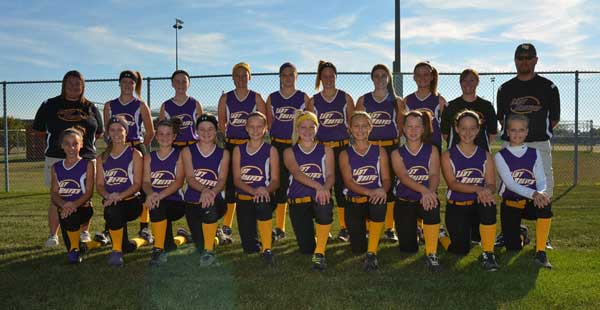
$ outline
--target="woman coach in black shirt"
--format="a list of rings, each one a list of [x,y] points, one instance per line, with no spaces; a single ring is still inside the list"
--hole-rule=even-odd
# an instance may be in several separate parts
[[[102,135],[103,131],[101,115],[96,106],[84,96],[85,85],[83,75],[79,72],[74,70],[66,73],[63,78],[61,94],[42,103],[36,114],[32,127],[40,136],[45,135],[47,146],[45,153],[45,183],[50,188],[50,169],[55,162],[65,158],[65,154],[60,145],[59,136],[61,132],[68,128],[76,126],[81,127],[84,131],[83,146],[79,154],[82,158],[91,160],[96,158],[95,140]],[[51,202],[48,213],[49,219],[50,236],[46,242],[47,246],[58,245],[57,233],[59,224],[57,212]],[[83,229],[83,236],[82,241],[90,238],[87,229]]]

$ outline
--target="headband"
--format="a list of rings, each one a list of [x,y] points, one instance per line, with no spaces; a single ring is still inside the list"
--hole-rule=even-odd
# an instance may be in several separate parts
[[[111,125],[116,123],[121,125],[125,130],[127,133],[129,128],[127,121],[122,117],[116,116],[114,116],[110,118],[107,128]]]
[[[127,70],[122,72],[121,72],[119,77],[119,81],[120,81],[125,78],[129,78],[136,82],[136,83],[140,82],[138,81],[138,77],[133,71]]]
[[[302,114],[296,119],[295,126],[298,127],[301,122],[305,120],[309,120],[312,121],[318,128],[319,124],[318,119],[314,113],[308,113],[306,112]]]
[[[244,62],[241,62],[235,65],[234,66],[232,70],[232,76],[238,68],[242,68],[246,70],[248,73],[250,77],[251,75],[251,70],[250,65]]]
[[[214,115],[204,113],[206,114],[203,114],[199,117],[197,118],[196,123],[197,125],[203,122],[207,121],[211,123],[216,127],[214,128],[218,128],[218,123],[217,119]]]

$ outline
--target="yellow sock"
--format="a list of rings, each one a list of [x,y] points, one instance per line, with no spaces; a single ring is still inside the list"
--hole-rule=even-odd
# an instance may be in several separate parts
[[[217,228],[217,223],[207,224],[203,223],[202,226],[204,241],[204,249],[208,251],[213,251],[214,249],[216,232]],[[218,243],[218,238],[217,241]]]
[[[439,231],[440,224],[434,224],[430,225],[426,224],[423,227],[423,231],[425,242],[425,251],[426,255],[432,254],[436,254],[437,252],[437,239]]]
[[[340,207],[337,208],[338,212],[338,217],[339,221],[340,229],[342,229],[346,228],[345,215],[345,209]]]
[[[141,224],[142,223],[149,223],[150,221],[150,215],[149,210],[144,203],[142,210],[142,212],[139,218]]]
[[[179,247],[180,246],[186,243],[186,238],[182,236],[175,236],[173,239],[175,244]]]
[[[536,251],[545,251],[546,242],[548,238],[549,233],[551,224],[551,219],[549,218],[538,218],[536,221]]]
[[[272,239],[272,218],[271,220],[261,221],[257,221],[258,223],[258,229],[263,250],[269,250],[271,249]]]
[[[386,230],[393,229],[394,227],[394,207],[395,203],[393,202],[388,202],[387,205],[385,220],[385,228]]]
[[[480,224],[479,228],[481,237],[481,245],[484,252],[493,252],[494,250],[494,245],[496,233],[496,224],[488,225],[486,225]]]
[[[154,247],[161,249],[164,249],[165,239],[166,237],[167,221],[166,219],[158,222],[152,222],[151,225],[152,230],[154,237]]]
[[[376,222],[370,221],[369,230],[368,247],[367,251],[376,254],[378,249],[378,246],[384,225],[384,222]]]
[[[71,251],[75,249],[79,249],[80,231],[67,231],[68,238],[70,242],[70,247],[69,251]]]
[[[223,224],[223,225],[227,226],[231,228],[232,227],[233,219],[235,212],[236,208],[236,204],[234,203],[228,203],[227,205],[227,209],[224,217]]]
[[[315,254],[321,254],[325,255],[325,250],[328,239],[328,236],[332,225],[330,224],[325,225],[317,224],[316,225],[316,243]]]
[[[440,237],[439,240],[440,243],[445,250],[449,250],[448,249],[451,243],[451,241],[450,237],[446,236],[442,237]]]
[[[286,218],[287,204],[288,203],[279,203],[281,204],[277,204],[276,211],[276,227],[282,230],[283,231],[285,231]]]
[[[93,241],[86,242],[86,245],[89,250],[96,249],[96,248],[100,248],[102,245],[102,243],[92,240]]]
[[[111,237],[112,245],[112,250],[115,251],[122,252],[122,246],[123,232],[123,228],[116,230],[109,230],[109,231]]]
[[[136,245],[136,249],[147,244],[147,241],[145,239],[137,237],[135,237],[131,239]]]

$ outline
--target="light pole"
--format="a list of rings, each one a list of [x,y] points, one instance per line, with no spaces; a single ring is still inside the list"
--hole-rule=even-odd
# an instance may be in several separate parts
[[[172,27],[175,29],[176,33],[176,70],[178,70],[178,30],[182,29],[182,24],[184,23],[182,20],[175,18],[175,23]]]

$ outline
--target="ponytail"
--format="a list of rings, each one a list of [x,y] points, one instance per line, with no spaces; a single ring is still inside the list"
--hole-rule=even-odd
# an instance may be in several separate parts
[[[420,67],[425,67],[429,69],[432,77],[429,87],[430,92],[434,95],[438,97],[437,86],[438,86],[439,74],[438,70],[427,61],[423,61],[418,63],[417,63],[414,68],[413,73]]]
[[[326,61],[320,60],[318,66],[315,84],[315,90],[317,90],[318,91],[321,85],[321,75],[322,71],[326,68],[331,68],[334,72],[336,76],[337,74],[337,70],[334,64],[330,62]]]
[[[143,80],[140,72],[138,71],[136,71],[134,72],[137,77],[136,85],[135,88],[135,92],[137,95],[138,99],[142,99],[141,95],[142,85]]]
[[[388,80],[387,89],[389,95],[392,99],[393,104],[395,112],[398,113],[398,108],[396,102],[397,96],[395,90],[393,79],[393,76],[390,70],[386,65],[382,64],[377,64],[372,68],[371,73],[371,78],[373,79],[374,72],[377,70],[384,70],[388,76]]]
[[[412,110],[404,114],[403,123],[406,124],[408,117],[413,117],[420,118],[424,127],[424,131],[421,137],[422,142],[430,145],[433,131],[432,121],[433,117],[429,110],[421,109],[415,109],[417,110]]]

